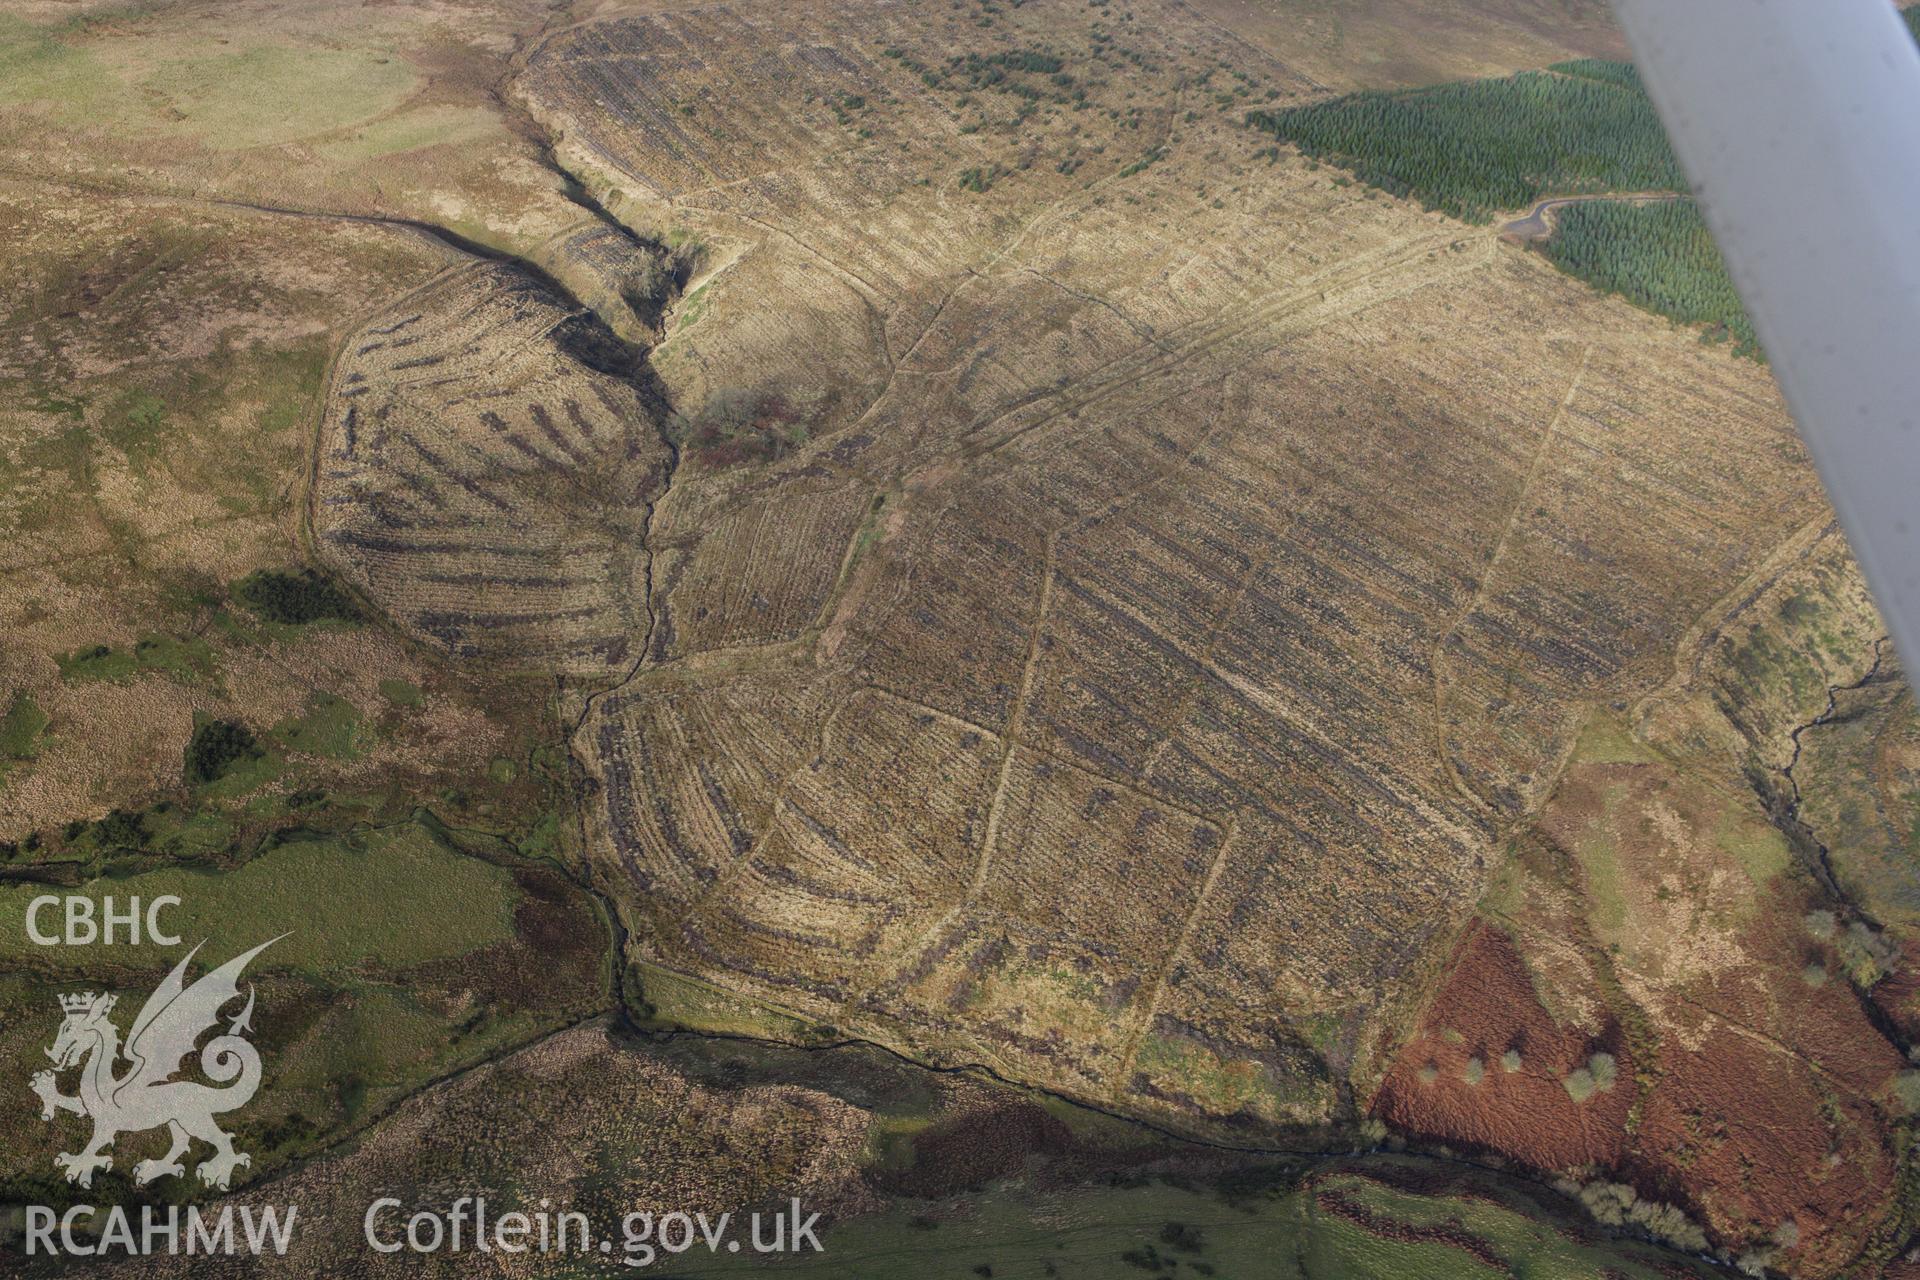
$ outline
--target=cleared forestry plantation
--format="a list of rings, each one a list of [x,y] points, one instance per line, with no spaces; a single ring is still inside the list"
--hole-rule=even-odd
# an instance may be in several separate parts
[[[352,1235],[368,1188],[422,1198],[479,1186],[591,1210],[749,1209],[800,1195],[829,1216],[833,1250],[794,1274],[1002,1274],[1691,1275],[1730,1263],[1806,1278],[1911,1274],[1920,1078],[1920,719],[1789,413],[1691,202],[1575,203],[1538,214],[1531,244],[1495,224],[1556,195],[1678,194],[1685,185],[1602,6],[1496,0],[1043,0],[337,4],[67,11],[0,12],[0,242],[22,266],[0,322],[0,938],[16,937],[35,893],[182,892],[211,955],[314,920],[259,969],[268,1080],[239,1137],[258,1157],[236,1197],[298,1198],[334,1226],[248,1274],[411,1274]],[[17,945],[0,968],[0,1064],[23,1082],[43,1065],[54,995],[87,980],[136,1006],[174,957],[131,947],[107,969]],[[30,1090],[0,1093],[0,1203],[77,1203]],[[104,1273],[188,1276],[199,1260],[157,1258]],[[739,1263],[688,1255],[685,1274],[738,1274]],[[138,1200],[123,1168],[91,1194]]]
[[[449,654],[497,644],[515,662],[572,676],[587,856],[612,876],[639,987],[694,978],[671,1016],[700,1023],[704,1004],[968,1064],[1184,1129],[1234,1141],[1317,1141],[1376,1112],[1409,1133],[1500,1149],[1556,1172],[1632,1161],[1703,1191],[1687,1208],[1629,1201],[1676,1242],[1767,1240],[1798,1149],[1742,1155],[1778,1169],[1779,1187],[1719,1199],[1714,1162],[1639,1130],[1639,1116],[1703,1106],[1672,1047],[1630,1030],[1666,1017],[1668,981],[1696,1007],[1760,1017],[1740,1000],[1668,975],[1653,955],[1529,954],[1546,1021],[1520,1031],[1445,1025],[1448,975],[1511,963],[1474,940],[1480,903],[1553,888],[1613,920],[1602,882],[1535,865],[1526,849],[1578,847],[1579,787],[1599,722],[1659,697],[1706,719],[1687,785],[1745,791],[1740,772],[1776,732],[1697,701],[1687,652],[1749,605],[1729,584],[1762,583],[1828,518],[1795,434],[1763,370],[1606,298],[1536,255],[1264,149],[1269,133],[1310,141],[1389,187],[1472,219],[1538,194],[1677,186],[1665,140],[1629,73],[1578,63],[1494,83],[1322,104],[1303,81],[1176,5],[1126,27],[1071,4],[932,18],[897,9],[722,7],[603,20],[552,34],[529,55],[514,90],[597,204],[656,246],[698,243],[698,266],[674,282],[641,380],[668,404],[670,456],[589,416],[568,425],[565,385],[592,366],[559,343],[546,385],[502,378],[476,331],[472,354],[433,367],[436,403],[491,405],[457,440],[401,417],[349,465],[347,420],[396,397],[394,373],[346,362],[333,384],[316,499],[322,547],[344,576]],[[1682,205],[1564,221],[1551,255],[1630,296],[1687,216]],[[578,570],[452,619],[435,603],[445,564],[579,547]],[[1796,1210],[1808,1259],[1840,1258],[1896,1210],[1891,1193],[1834,1185]],[[1871,1054],[1834,1139],[1851,1167],[1890,1159],[1898,1052]],[[1761,919],[1796,920],[1805,887],[1785,854],[1741,852]],[[1765,806],[1750,791],[1690,820],[1767,847]],[[517,287],[498,273],[468,274],[451,311],[484,315]],[[1529,1145],[1500,1126],[1576,1125],[1599,1146]],[[1819,1014],[1871,1043],[1879,1035],[1837,985]],[[414,299],[361,332],[369,351],[426,313]],[[1430,1108],[1428,1072],[1464,1079],[1471,1100]],[[1644,238],[1633,266],[1591,249],[1596,233]],[[1867,628],[1858,591],[1814,612]],[[520,483],[555,496],[530,508],[486,499]],[[1783,697],[1780,715],[1817,714],[1818,684]],[[1486,907],[1518,933],[1541,907]]]

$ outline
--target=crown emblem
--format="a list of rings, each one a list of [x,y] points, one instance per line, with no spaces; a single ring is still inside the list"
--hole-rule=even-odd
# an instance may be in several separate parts
[[[97,997],[91,992],[62,994],[59,998],[63,1010],[70,1014],[92,1011],[97,1005],[100,1011],[104,1012],[111,1008],[115,997],[108,995]]]

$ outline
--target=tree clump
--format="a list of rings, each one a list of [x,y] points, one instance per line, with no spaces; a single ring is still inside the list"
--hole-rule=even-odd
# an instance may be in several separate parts
[[[1673,1204],[1641,1198],[1634,1188],[1627,1184],[1599,1180],[1583,1186],[1564,1181],[1556,1184],[1557,1189],[1576,1196],[1596,1221],[1611,1227],[1641,1230],[1654,1239],[1689,1252],[1704,1252],[1708,1243],[1704,1230],[1688,1218],[1685,1212]]]
[[[115,807],[106,817],[93,823],[89,831],[101,849],[116,851],[141,849],[147,841],[143,814]]]
[[[1605,1052],[1595,1052],[1586,1064],[1572,1072],[1563,1079],[1563,1086],[1575,1102],[1583,1102],[1595,1092],[1606,1092],[1612,1088],[1617,1078],[1617,1065],[1613,1055]]]
[[[332,580],[310,568],[294,573],[260,569],[234,586],[234,598],[250,610],[269,621],[292,625],[302,625],[324,620],[358,620],[360,614],[352,599]]]
[[[619,285],[622,300],[640,321],[651,327],[659,327],[668,308],[680,298],[692,277],[697,274],[706,256],[706,246],[697,239],[685,239],[668,246],[655,246]]]
[[[260,758],[263,754],[253,733],[244,725],[230,720],[207,720],[196,728],[185,750],[185,778],[190,785],[204,785],[222,778],[239,762]]]

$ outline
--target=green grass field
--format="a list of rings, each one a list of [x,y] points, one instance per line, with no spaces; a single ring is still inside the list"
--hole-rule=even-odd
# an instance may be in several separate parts
[[[602,1010],[609,1001],[605,927],[591,901],[552,872],[479,859],[424,823],[411,822],[367,832],[293,838],[228,869],[174,865],[95,877],[71,888],[17,882],[0,885],[0,1070],[24,1081],[39,1068],[61,1021],[56,995],[81,988],[117,992],[116,1024],[124,1031],[160,979],[196,945],[189,981],[268,939],[278,939],[249,966],[242,985],[257,995],[252,1034],[266,1064],[263,1089],[236,1129],[257,1176],[364,1121],[438,1077]],[[180,898],[157,921],[183,944],[35,946],[25,929],[32,899],[50,894],[91,898],[98,922],[110,895],[119,911],[169,895]],[[0,1101],[0,1125],[22,1140],[0,1158],[0,1199],[92,1196],[95,1203],[131,1195],[120,1162],[106,1184],[81,1193],[48,1176],[48,1154],[72,1134],[39,1120],[35,1101],[25,1091]],[[215,822],[203,835],[211,848],[225,844],[225,827],[202,813],[171,829],[182,840],[195,823]],[[38,917],[41,931],[60,932],[60,906]],[[177,810],[144,823],[161,827]]]
[[[1012,1183],[950,1200],[909,1202],[885,1214],[850,1219],[823,1234],[824,1252],[770,1260],[710,1254],[702,1247],[655,1262],[653,1272],[677,1276],[764,1274],[777,1277],[846,1277],[852,1280],[1003,1280],[1049,1277],[1088,1280],[1160,1275],[1239,1280],[1434,1280],[1521,1276],[1536,1280],[1587,1280],[1600,1274],[1636,1280],[1709,1273],[1649,1244],[1599,1237],[1583,1244],[1496,1182],[1476,1180],[1466,1194],[1420,1195],[1399,1191],[1338,1167],[1300,1184],[1279,1168],[1270,1186],[1244,1195],[1198,1183],[1156,1180],[1092,1189],[1048,1190]],[[1355,1169],[1419,1170],[1421,1161],[1376,1156],[1355,1162]]]
[[[403,104],[416,86],[418,76],[405,60],[369,47],[329,48],[315,41],[242,45],[181,43],[176,55],[149,62],[116,61],[89,38],[84,21],[40,24],[0,16],[0,104],[46,111],[60,124],[186,133],[217,149],[238,149],[308,138],[377,117]],[[375,153],[392,148],[375,142]]]
[[[98,900],[179,896],[183,903],[164,918],[189,946],[205,940],[202,961],[217,963],[277,934],[290,934],[256,961],[255,970],[292,969],[311,975],[340,975],[371,968],[400,969],[464,954],[512,936],[512,909],[517,893],[507,870],[454,852],[423,827],[411,824],[365,835],[292,842],[260,854],[230,871],[172,866],[125,877],[102,877],[68,891]],[[26,948],[25,914],[31,899],[51,891],[43,884],[7,884],[0,890],[0,948],[15,960],[96,974],[103,954],[93,947]],[[152,969],[179,958],[177,948],[114,947],[111,961],[119,968]]]

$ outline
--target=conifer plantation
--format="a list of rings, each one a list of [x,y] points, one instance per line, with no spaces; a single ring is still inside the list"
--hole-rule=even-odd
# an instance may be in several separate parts
[[[1453,83],[1407,92],[1368,91],[1292,109],[1250,112],[1249,122],[1317,158],[1345,167],[1368,183],[1466,221],[1485,224],[1498,212],[1523,210],[1544,196],[1685,189],[1654,108],[1629,64],[1582,60],[1502,79]]]
[[[1556,231],[1543,247],[1548,256],[1565,271],[1605,291],[1619,294],[1637,305],[1682,323],[1707,325],[1703,340],[1733,339],[1735,354],[1757,358],[1761,356],[1752,326],[1697,206],[1690,199],[1650,204],[1598,201],[1563,206],[1556,212]]]

